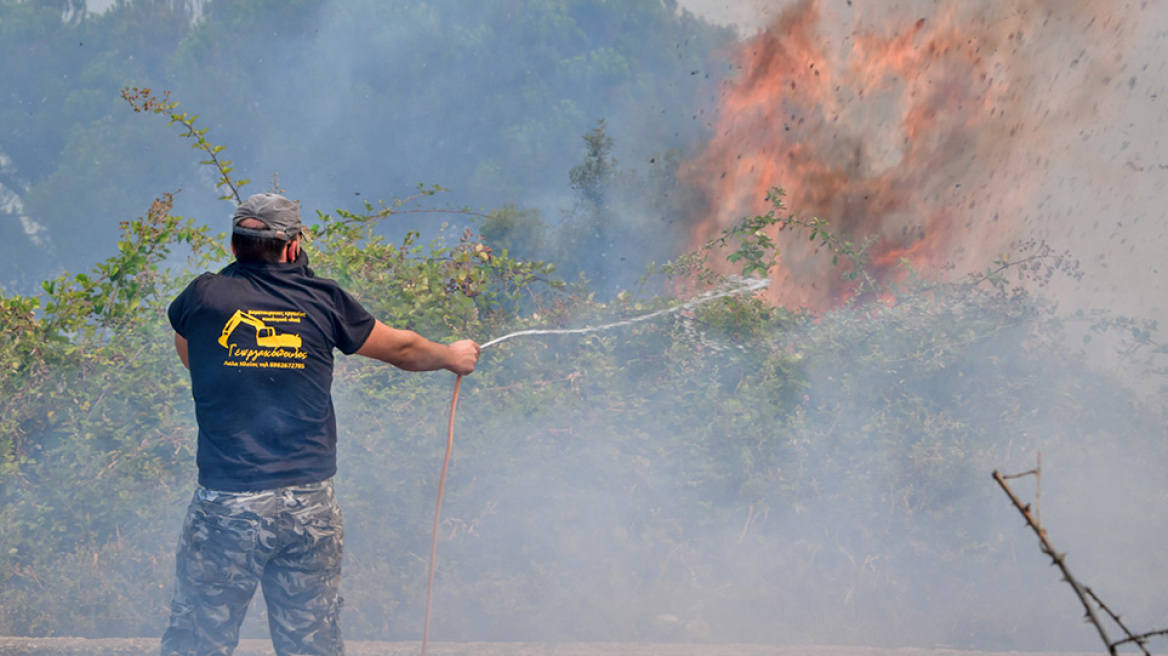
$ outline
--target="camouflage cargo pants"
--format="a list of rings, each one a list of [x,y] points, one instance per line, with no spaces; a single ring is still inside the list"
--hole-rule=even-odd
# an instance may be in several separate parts
[[[184,522],[176,561],[176,579],[171,618],[161,643],[162,656],[230,655],[238,643],[240,627],[258,584],[262,586],[275,652],[281,656],[294,654],[339,656],[344,652],[337,618],[342,601],[338,593],[343,545],[341,513],[330,481],[258,492],[237,493],[212,491],[200,487],[195,493]]]

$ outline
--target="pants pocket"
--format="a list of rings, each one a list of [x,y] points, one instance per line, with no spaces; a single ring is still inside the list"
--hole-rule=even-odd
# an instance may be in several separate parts
[[[226,584],[236,583],[254,578],[259,519],[255,516],[234,514],[207,504],[197,503],[190,508],[187,524],[184,528],[183,547],[180,551],[180,557],[189,579],[197,583]]]

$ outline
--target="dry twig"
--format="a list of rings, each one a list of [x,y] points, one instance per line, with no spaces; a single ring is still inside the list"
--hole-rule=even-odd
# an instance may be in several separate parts
[[[996,470],[991,474],[1038,537],[1042,553],[1050,557],[1063,574],[1063,578],[1072,588],[1084,608],[1086,619],[1093,625],[1112,656],[1118,655],[1118,647],[1129,643],[1137,645],[1145,656],[1152,656],[1146,645],[1148,638],[1159,636],[1168,636],[1168,629],[1135,634],[1125,625],[1118,614],[1114,612],[1089,588],[1078,581],[1071,573],[1065,561],[1066,554],[1061,554],[1056,551],[1041,524],[1036,503],[1041,494],[1041,454],[1039,454],[1038,463],[1035,469],[1016,474],[1004,475]],[[1006,480],[1034,475],[1038,481],[1035,512],[1032,513],[1030,504],[1024,504],[1011,489]],[[1125,638],[1113,642],[1097,614],[1096,609],[1103,611],[1124,634]]]

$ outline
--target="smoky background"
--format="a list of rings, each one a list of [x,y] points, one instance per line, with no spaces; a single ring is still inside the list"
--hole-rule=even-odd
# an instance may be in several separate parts
[[[9,3],[6,22],[15,32],[4,55],[11,69],[5,120],[10,127],[2,147],[4,288],[15,293],[36,290],[40,281],[63,271],[87,270],[115,246],[118,222],[140,215],[161,192],[176,192],[174,213],[224,227],[232,204],[216,200],[215,177],[166,122],[133,114],[118,92],[128,86],[168,91],[226,151],[238,178],[251,178],[244,195],[276,187],[302,203],[306,217],[336,208],[356,209],[416,196],[421,185],[447,187],[436,206],[485,212],[507,205],[539,211],[546,222],[559,222],[572,203],[567,171],[580,162],[585,146],[582,138],[603,119],[620,139],[611,156],[648,168],[671,151],[683,152],[708,128],[700,118],[709,102],[698,90],[722,73],[714,49],[733,40],[733,32],[698,18],[674,4],[643,2],[622,6],[546,2],[488,3],[469,8],[448,3],[309,2],[275,8],[222,2],[143,0],[102,4],[95,15],[34,2]],[[465,226],[458,218],[402,215],[385,224],[383,234],[397,238],[414,229],[433,237],[444,219]],[[32,56],[46,60],[37,72],[18,65]]]
[[[980,337],[929,364],[904,366],[903,342],[892,338],[874,363],[852,349],[874,337],[852,317],[838,316],[840,346],[792,329],[763,344],[718,343],[716,335],[695,338],[685,322],[593,338],[585,345],[560,338],[486,355],[480,374],[465,385],[440,548],[434,631],[435,639],[727,642],[915,646],[1038,651],[1091,649],[1097,637],[1081,620],[1081,610],[988,473],[1028,470],[1042,451],[1042,520],[1056,546],[1068,552],[1072,570],[1135,626],[1157,625],[1164,601],[1157,577],[1165,528],[1155,509],[1164,495],[1158,420],[1129,392],[1051,344],[1035,346],[1027,326]],[[357,527],[354,553],[369,547],[379,556],[356,560],[409,569],[402,599],[385,591],[351,605],[362,621],[409,634],[420,618],[429,507],[441,449],[443,407],[436,397],[423,414],[394,417],[393,425],[433,420],[428,445],[409,442],[406,452],[428,455],[429,470],[395,462],[391,474],[371,465],[368,453],[396,453],[397,439],[359,438],[342,479],[346,503],[387,509],[403,528],[381,526],[384,515]],[[903,329],[904,315],[879,317],[872,331]],[[1033,499],[1032,478],[1013,483],[1024,499]],[[417,499],[413,517],[398,516],[403,499]],[[381,536],[412,545],[405,557]]]
[[[988,472],[1026,470],[1043,451],[1043,521],[1076,573],[1139,629],[1164,624],[1163,434],[1159,374],[1117,354],[1123,332],[1098,335],[1081,355],[1086,322],[1016,321],[989,301],[965,299],[938,312],[1005,328],[977,328],[969,339],[925,310],[826,313],[817,325],[778,321],[752,333],[723,332],[703,313],[582,338],[535,338],[485,353],[480,370],[465,382],[442,537],[433,637],[442,640],[643,640],[937,646],[1010,650],[1092,649],[1098,639]],[[716,132],[720,77],[734,68],[686,41],[684,20],[668,45],[694,49],[668,66],[622,73],[618,56],[601,45],[618,28],[578,17],[585,63],[610,57],[619,85],[574,69],[569,56],[541,75],[534,54],[528,66],[500,67],[512,47],[545,48],[502,3],[474,8],[395,6],[390,30],[374,34],[375,4],[330,3],[228,46],[211,31],[167,56],[172,67],[151,84],[172,83],[183,109],[197,111],[260,192],[267,170],[309,209],[412,191],[415,181],[452,186],[451,204],[534,206],[552,227],[607,216],[635,217],[577,252],[579,270],[608,273],[612,294],[634,281],[649,260],[676,253],[707,216],[683,183],[671,191],[684,207],[654,214],[623,185],[609,206],[580,208],[567,171],[581,161],[582,137],[604,117],[620,166],[649,176],[672,147],[699,159],[703,140]],[[1011,6],[1059,29],[1036,34],[1021,95],[1041,99],[1057,79],[1083,106],[1019,147],[1000,146],[968,176],[1006,169],[985,192],[1012,187],[1009,240],[1035,237],[1072,252],[1087,272],[1081,283],[1061,277],[1037,290],[1065,307],[1159,318],[1163,288],[1156,262],[1163,245],[1160,163],[1163,11],[1146,3],[1018,3]],[[421,618],[429,529],[451,376],[373,373],[346,359],[337,377],[342,462],[337,484],[347,522],[344,628],[351,639],[417,639]],[[115,217],[133,216],[160,190],[181,186],[179,213],[201,217],[228,216],[180,139],[135,116],[138,127],[111,129],[99,118],[79,132],[130,131],[137,162],[111,168],[66,147],[70,163],[50,185],[21,196],[24,221],[8,258],[26,270],[86,267],[84,249],[100,250]],[[151,495],[156,504],[119,519],[114,538],[95,545],[105,589],[82,589],[100,576],[58,583],[60,610],[95,619],[92,634],[142,633],[141,617],[164,618],[173,540],[194,474],[189,471],[166,489],[79,487],[65,475],[26,492],[49,512],[83,494]],[[847,14],[847,3],[809,3],[831,19],[821,31],[833,39],[855,24],[902,28],[951,6],[924,2],[863,6],[862,21]],[[432,218],[406,218],[383,228],[392,237],[412,228],[433,231]],[[99,179],[117,190],[98,211],[84,181]],[[444,42],[487,43],[468,60],[451,60]],[[891,141],[897,122],[881,109],[867,128]],[[1078,79],[1068,72],[1080,55],[1110,72]],[[82,571],[90,551],[60,554],[61,571]],[[181,434],[194,444],[189,410],[174,408]],[[244,635],[265,636],[258,600]],[[258,75],[233,81],[221,73],[242,62]],[[654,235],[661,240],[624,248],[625,232]],[[974,215],[974,227],[954,244],[982,245]],[[107,621],[112,598],[124,606],[123,621]],[[113,139],[95,147],[103,155],[128,149]],[[738,46],[710,35],[720,58]],[[646,85],[659,86],[652,104],[635,92]]]

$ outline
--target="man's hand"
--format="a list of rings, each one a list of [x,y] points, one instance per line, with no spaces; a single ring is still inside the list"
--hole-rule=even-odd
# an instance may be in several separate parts
[[[473,372],[481,349],[478,344],[470,340],[463,340],[447,345],[432,342],[412,331],[392,328],[379,321],[357,354],[383,361],[408,371],[430,371],[444,369],[460,375],[465,375]]]
[[[445,368],[454,373],[461,375],[468,375],[473,372],[480,354],[481,348],[478,344],[471,340],[462,340],[450,344],[448,347],[451,353],[450,362]]]

